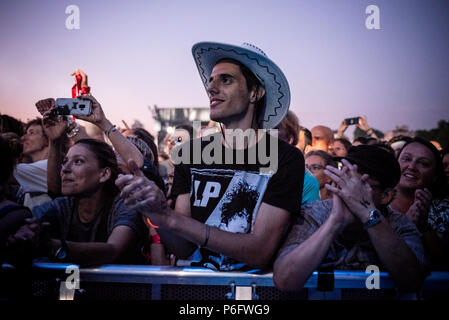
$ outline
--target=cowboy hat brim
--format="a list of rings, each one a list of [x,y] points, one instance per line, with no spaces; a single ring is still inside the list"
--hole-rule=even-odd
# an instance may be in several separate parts
[[[208,85],[208,80],[216,63],[220,60],[227,58],[237,60],[254,73],[264,86],[265,90],[265,104],[258,120],[260,128],[267,129],[271,129],[277,126],[282,120],[287,113],[290,103],[290,91],[287,79],[279,67],[264,54],[260,49],[248,44],[243,44],[247,47],[211,42],[201,42],[196,44],[192,48],[192,53],[199,72],[204,85],[207,91]]]

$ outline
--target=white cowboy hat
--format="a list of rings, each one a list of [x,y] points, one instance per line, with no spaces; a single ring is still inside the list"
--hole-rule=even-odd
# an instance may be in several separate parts
[[[287,79],[283,73],[277,65],[267,57],[265,53],[260,49],[251,44],[245,43],[241,46],[220,43],[208,42],[201,42],[196,44],[192,48],[192,53],[204,85],[207,91],[208,85],[208,80],[212,72],[213,68],[219,60],[227,58],[233,59],[238,61],[247,67],[261,82],[265,89],[265,104],[258,120],[260,128],[267,129],[271,129],[277,126],[282,120],[287,113],[290,103],[290,91]]]

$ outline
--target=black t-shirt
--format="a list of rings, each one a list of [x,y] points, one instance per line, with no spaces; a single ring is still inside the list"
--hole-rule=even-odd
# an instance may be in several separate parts
[[[190,193],[191,214],[194,219],[220,229],[236,233],[250,233],[253,227],[259,207],[262,202],[284,209],[293,214],[297,214],[300,208],[304,175],[304,159],[300,150],[268,134],[254,146],[248,149],[237,151],[224,146],[220,143],[222,134],[218,133],[202,139],[196,139],[182,145],[178,154],[178,160],[182,158],[184,163],[176,165],[172,190],[173,196]],[[221,255],[205,259],[206,250],[202,249],[191,257],[195,261],[201,261],[200,265],[222,270],[232,270],[244,268],[243,264]],[[207,251],[207,255],[211,255],[211,251]]]

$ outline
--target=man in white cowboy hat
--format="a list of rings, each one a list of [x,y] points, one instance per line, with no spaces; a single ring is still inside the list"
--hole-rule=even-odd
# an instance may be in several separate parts
[[[222,132],[186,143],[179,149],[182,153],[191,150],[189,161],[176,165],[172,193],[176,198],[174,210],[168,207],[163,193],[142,175],[138,170],[134,170],[134,175],[120,176],[116,183],[121,189],[126,203],[135,208],[157,225],[164,244],[175,252],[177,256],[188,261],[191,265],[208,267],[218,270],[244,270],[268,267],[285,234],[289,227],[292,216],[299,212],[305,167],[302,153],[297,149],[269,134],[259,132],[241,146],[234,144],[235,132],[275,128],[287,113],[290,101],[290,93],[288,83],[282,71],[259,49],[251,45],[236,46],[218,43],[202,42],[193,46],[192,52],[210,101],[210,119],[221,124]],[[250,154],[260,154],[261,149],[270,150],[269,158],[277,163],[265,171],[267,163],[259,159],[251,160]],[[211,149],[212,162],[202,157],[199,162],[194,160],[197,155]],[[244,161],[227,161],[225,154],[236,160],[241,156]]]

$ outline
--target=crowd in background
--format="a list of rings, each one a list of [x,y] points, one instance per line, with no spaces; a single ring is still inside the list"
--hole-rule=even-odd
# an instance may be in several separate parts
[[[163,191],[172,208],[176,199],[171,195],[175,166],[170,158],[171,148],[194,138],[191,124],[180,125],[160,143],[144,128],[120,128],[110,122],[100,104],[93,96],[86,94],[81,97],[92,102],[93,111],[91,115],[78,117],[75,122],[70,116],[54,116],[51,112],[55,105],[54,99],[41,100],[35,104],[41,114],[39,118],[23,123],[12,115],[1,114],[0,159],[0,260],[19,265],[41,256],[64,260],[69,254],[72,261],[84,265],[115,263],[171,265],[176,258],[162,243],[157,227],[125,203],[115,182],[120,174],[133,173],[140,169],[148,179]],[[278,128],[278,137],[301,150],[305,159],[305,173],[301,206],[331,198],[332,194],[326,186],[333,181],[324,172],[327,165],[338,169],[352,147],[359,145],[374,145],[392,154],[398,161],[401,172],[399,182],[394,189],[395,194],[388,206],[401,213],[417,226],[433,269],[448,269],[449,213],[449,147],[442,148],[437,142],[410,135],[385,136],[389,139],[381,138],[378,131],[370,127],[366,118],[359,116],[353,125],[343,120],[336,130],[318,124],[310,129],[301,126],[297,116],[290,110]],[[350,125],[357,127],[363,134],[352,141],[344,134]],[[201,132],[214,132],[220,129],[214,122]]]

